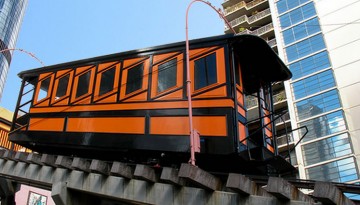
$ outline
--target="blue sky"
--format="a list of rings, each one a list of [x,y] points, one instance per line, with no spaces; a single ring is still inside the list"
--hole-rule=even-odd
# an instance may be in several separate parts
[[[155,0],[151,1],[145,0],[130,1],[110,0],[99,1],[91,0],[29,0],[28,5],[18,39],[16,47],[33,53],[46,65],[51,65],[76,60],[142,48],[176,42],[185,40],[185,18],[186,8],[192,0]],[[189,18],[189,38],[192,39],[224,34],[224,24],[216,12],[202,2],[195,2],[190,9]],[[20,86],[21,80],[17,75],[20,71],[41,67],[40,62],[21,52],[15,50],[0,105],[14,112]],[[211,4],[220,9],[223,0],[211,0]]]

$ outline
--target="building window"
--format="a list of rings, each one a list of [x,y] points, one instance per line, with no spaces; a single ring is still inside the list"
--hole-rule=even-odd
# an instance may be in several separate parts
[[[144,69],[144,65],[143,63],[129,69],[127,74],[126,89],[126,95],[133,92],[138,90],[142,88],[143,75]]]
[[[328,55],[326,51],[325,51],[309,57],[296,62],[289,65],[289,68],[293,74],[292,80],[294,80],[305,76],[310,74],[330,67],[330,63]]]
[[[352,158],[348,158],[332,162],[318,166],[306,169],[306,174],[308,179],[315,179],[321,181],[341,182],[345,182],[352,181],[358,179],[358,177],[355,165],[354,159],[351,157]]]
[[[301,4],[308,2],[310,0],[279,0],[277,3],[277,7],[279,15],[280,14],[286,12],[286,11],[296,7],[300,5]]]
[[[285,46],[291,43],[311,35],[316,33],[320,31],[320,27],[319,22],[317,18],[315,18],[300,24],[288,29],[283,32]]]
[[[99,94],[100,96],[105,94],[113,90],[114,88],[114,84],[116,69],[117,68],[113,67],[101,73],[100,88]]]
[[[310,3],[305,5],[281,16],[280,17],[280,22],[281,26],[283,29],[300,22],[316,15],[316,11],[313,2]]]
[[[58,82],[56,93],[56,99],[58,99],[66,95],[69,81],[70,75],[71,74],[68,74],[64,76],[59,79]]]
[[[87,71],[87,72],[83,74],[78,77],[78,83],[76,91],[76,98],[77,98],[83,95],[88,93],[89,91],[90,79],[91,75],[91,71]]]
[[[315,116],[335,109],[340,108],[340,102],[337,90],[333,90],[326,92],[307,99],[300,101],[296,103],[296,108],[299,121],[300,120],[301,120]]]
[[[216,61],[216,53],[213,53],[197,60],[195,60],[194,76],[195,80],[194,85],[196,90],[200,89],[209,85],[213,84],[217,82]]]
[[[321,34],[320,34],[304,40],[300,42],[290,46],[286,48],[286,52],[287,56],[289,62],[306,56],[317,51],[321,50],[325,48],[325,44],[323,38]]]
[[[172,87],[176,86],[177,74],[177,69],[176,71],[177,63],[177,59],[175,58],[158,66],[158,75],[157,92],[159,93],[164,91]]]
[[[303,126],[307,126],[308,132],[306,136],[305,136],[303,140],[306,141],[319,138],[346,130],[345,120],[344,119],[342,111],[338,111],[329,114],[320,116],[316,118],[303,122],[299,124],[299,127]],[[305,129],[301,129],[300,132],[301,136],[305,134]]]
[[[342,133],[344,134],[334,136],[329,138],[318,141],[308,144],[302,146],[302,152],[304,156],[304,161],[306,166],[317,163],[333,159],[339,157],[347,155],[352,153],[351,147],[347,133]]]
[[[49,89],[51,80],[51,77],[48,77],[40,82],[40,86],[37,98],[37,102],[48,97],[49,93]]]
[[[317,74],[301,80],[296,82],[292,84],[293,90],[293,92],[295,99],[299,99],[316,93],[333,87],[335,86],[335,83],[333,75],[331,70],[327,70],[325,71]]]

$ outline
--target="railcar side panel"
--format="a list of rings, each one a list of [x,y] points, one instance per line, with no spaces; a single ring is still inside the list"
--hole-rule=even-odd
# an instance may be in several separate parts
[[[96,157],[98,155],[116,158],[130,153],[138,156],[153,157],[165,152],[172,156],[188,156],[189,148],[188,98],[186,90],[186,58],[185,43],[174,44],[116,54],[41,68],[22,73],[23,82],[16,113],[19,117],[15,119],[11,140],[39,152]],[[270,150],[274,155],[273,146],[272,125],[267,126],[264,132],[267,138],[257,144],[249,141],[245,101],[245,93],[258,91],[265,84],[290,78],[291,74],[275,55],[264,41],[252,36],[225,36],[212,39],[202,39],[191,44],[190,55],[191,96],[194,128],[200,132],[201,148],[199,155],[209,166],[212,162],[206,156],[215,156],[220,163],[224,157],[241,157],[253,151],[249,147]],[[23,89],[28,83],[35,86],[30,104],[22,103],[22,97],[28,92]],[[263,125],[272,119],[264,117]],[[28,111],[20,110],[28,105]]]
[[[189,125],[187,116],[179,117],[175,116],[167,117],[158,116],[160,117],[150,117],[150,134],[159,135],[189,135]],[[221,137],[228,137],[227,128],[227,121],[226,116],[194,116],[193,119],[194,127],[200,132],[202,136]]]

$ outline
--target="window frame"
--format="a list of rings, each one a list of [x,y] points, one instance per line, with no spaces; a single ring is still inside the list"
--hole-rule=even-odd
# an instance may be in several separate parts
[[[35,94],[33,100],[33,104],[37,106],[43,106],[49,105],[49,100],[51,96],[52,92],[53,85],[54,79],[54,74],[52,73],[44,73],[39,75],[38,81],[36,85],[36,89]],[[40,99],[38,99],[40,94],[41,86],[42,82],[50,78],[50,80],[47,93],[46,96]]]
[[[183,54],[179,54],[177,55],[169,58],[164,61],[161,61],[161,62],[154,65],[153,64],[152,71],[152,80],[151,93],[151,97],[154,98],[158,96],[172,91],[182,86],[183,84],[183,72],[184,68],[183,59]],[[168,88],[158,93],[159,67],[160,66],[164,64],[173,60],[176,59],[176,81],[175,85]]]
[[[54,84],[54,87],[52,95],[51,102],[52,104],[57,103],[58,103],[66,98],[68,98],[70,95],[72,85],[73,81],[74,72],[70,70],[66,70],[64,71],[59,71],[57,72]],[[65,95],[61,96],[60,98],[56,98],[56,95],[59,84],[60,79],[61,79],[69,74],[69,80],[67,86]],[[66,104],[68,104],[67,102]]]
[[[98,69],[96,77],[95,88],[94,97],[94,101],[97,101],[107,97],[114,94],[118,92],[120,77],[120,69],[121,63],[119,62],[112,62],[108,63],[103,63],[98,65]],[[114,78],[113,89],[103,94],[100,94],[101,88],[101,82],[103,73],[104,73],[112,69],[115,69]]]
[[[74,78],[73,83],[71,98],[71,102],[73,103],[86,98],[92,95],[93,91],[94,84],[95,70],[96,66],[92,65],[88,66],[80,67],[76,69]],[[90,72],[89,85],[88,92],[80,96],[76,97],[79,80],[79,77],[83,75],[88,72]],[[90,103],[90,100],[85,100],[87,101],[81,101],[80,104],[85,104]]]
[[[140,59],[136,62],[134,62],[134,59],[132,59],[124,60],[123,65],[129,65],[123,68],[122,67],[121,73],[122,71],[121,81],[120,96],[120,100],[136,95],[143,92],[148,89],[149,68],[150,62],[149,58],[143,58],[141,59]],[[133,68],[141,64],[142,64],[143,64],[143,69],[142,84],[141,88],[132,92],[128,93],[126,93],[127,85],[127,81],[128,71]]]
[[[225,48],[221,47],[216,49],[209,52],[204,53],[200,55],[195,58],[190,60],[189,65],[190,63],[190,77],[192,82],[191,84],[191,88],[192,94],[197,94],[204,91],[215,87],[221,84],[226,83],[225,62],[225,58],[224,49]],[[203,87],[199,89],[195,90],[195,61],[215,53],[216,55],[216,65],[217,81],[214,83]]]

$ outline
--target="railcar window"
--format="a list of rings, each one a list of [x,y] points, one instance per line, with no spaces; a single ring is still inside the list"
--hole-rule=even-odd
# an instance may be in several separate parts
[[[49,77],[41,81],[40,87],[37,99],[37,101],[39,101],[47,97],[48,95],[48,94],[51,78]]]
[[[158,66],[158,77],[157,92],[159,93],[168,89],[172,87],[176,86],[177,73],[176,70],[177,64],[177,60],[176,58],[174,59],[169,61],[162,64]]]
[[[78,83],[76,93],[76,98],[77,98],[89,92],[89,87],[90,81],[91,71],[87,71],[87,72],[79,76],[78,81]]]
[[[195,85],[195,90],[197,90],[217,82],[216,63],[216,53],[213,53],[197,60],[195,60],[195,70],[194,74],[195,78],[194,87]]]
[[[143,75],[144,69],[144,64],[140,64],[130,69],[129,68],[128,72],[126,84],[126,94],[128,94],[138,90],[142,88]]]
[[[56,93],[56,97],[57,99],[62,97],[66,95],[69,81],[70,75],[68,74],[64,76],[59,79],[58,85]]]
[[[99,95],[102,95],[107,93],[113,90],[114,88],[115,71],[116,71],[115,67],[113,67],[105,71],[101,74],[100,88]]]

